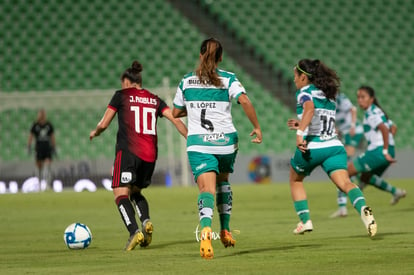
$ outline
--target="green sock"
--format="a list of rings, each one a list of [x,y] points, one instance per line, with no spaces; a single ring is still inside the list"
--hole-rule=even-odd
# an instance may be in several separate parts
[[[201,228],[207,227],[211,227],[212,223],[213,212],[214,206],[214,198],[213,194],[206,192],[204,192],[198,195],[198,205],[200,222]]]
[[[306,223],[309,219],[310,221],[310,216],[308,204],[307,198],[306,200],[294,201],[294,207],[296,211],[297,214],[302,222],[302,223]]]
[[[347,197],[345,193],[338,189],[337,199],[337,203],[339,207],[346,207],[347,201]]]
[[[217,184],[217,186],[216,191],[217,189],[216,198],[216,203],[219,214],[220,220],[220,224],[221,230],[227,229],[226,230],[230,231],[230,227],[229,226],[231,214],[232,206],[232,192],[230,184],[227,182],[222,182]]]
[[[384,180],[376,175],[374,175],[370,178],[369,183],[369,184],[374,186],[384,191],[391,192],[389,193],[395,194],[397,188],[388,183]]]
[[[364,206],[366,206],[366,202],[363,194],[359,188],[357,187],[355,187],[348,192],[348,196],[353,206],[358,212],[360,215],[361,213],[361,208]]]

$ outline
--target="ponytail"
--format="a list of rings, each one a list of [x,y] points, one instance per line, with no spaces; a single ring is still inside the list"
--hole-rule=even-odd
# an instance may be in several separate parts
[[[340,83],[340,79],[337,75],[336,72],[317,59],[313,60],[307,59],[303,59],[298,62],[295,68],[299,74],[304,74],[308,77],[309,81],[313,84],[318,88],[323,91],[327,98],[330,99],[335,100],[337,95],[339,92]]]
[[[217,65],[221,60],[223,49],[221,43],[217,39],[213,38],[208,39],[203,41],[200,48],[200,62],[197,69],[196,68],[196,73],[201,83],[215,85],[213,86],[220,87],[223,85],[216,71]]]

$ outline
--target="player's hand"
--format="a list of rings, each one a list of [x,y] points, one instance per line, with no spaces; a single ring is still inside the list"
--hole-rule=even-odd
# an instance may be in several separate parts
[[[299,120],[295,119],[289,119],[287,123],[288,126],[290,130],[297,130],[299,126]]]
[[[355,126],[351,126],[349,133],[351,137],[355,136]]]
[[[397,160],[393,158],[390,154],[386,153],[388,154],[384,154],[385,159],[390,163],[394,163],[398,161]]]
[[[98,136],[98,135],[96,130],[92,130],[90,133],[89,138],[91,141],[94,137]]]
[[[307,144],[305,140],[303,140],[303,136],[297,135],[296,136],[296,144],[298,149],[303,153],[304,153],[308,150],[307,148]]]
[[[254,128],[252,132],[251,131],[250,136],[255,136],[255,137],[251,142],[260,144],[262,141],[262,133],[260,128]]]

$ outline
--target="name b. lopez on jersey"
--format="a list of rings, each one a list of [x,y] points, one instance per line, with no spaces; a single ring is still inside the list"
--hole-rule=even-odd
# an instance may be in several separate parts
[[[216,108],[216,102],[195,102],[193,103],[194,102],[190,103],[190,108],[198,108],[202,109],[211,108]]]

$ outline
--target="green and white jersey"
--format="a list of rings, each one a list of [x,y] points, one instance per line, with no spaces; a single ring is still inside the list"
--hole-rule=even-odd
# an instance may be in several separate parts
[[[341,134],[345,134],[349,133],[351,127],[352,121],[352,114],[351,110],[355,107],[350,100],[346,95],[341,93],[337,96],[336,101],[337,105],[336,114],[336,126],[338,130]],[[357,120],[355,130],[355,134],[362,134],[363,132],[363,128],[361,123]]]
[[[369,107],[368,107],[364,114],[363,125],[365,138],[368,142],[368,146],[367,150],[371,151],[375,149],[384,145],[382,133],[378,128],[379,125],[383,123],[390,129],[391,125],[392,125],[392,121],[387,119],[383,111],[379,107],[373,104]],[[393,136],[390,131],[389,136],[389,145],[394,147],[395,143]]]
[[[222,82],[223,86],[219,88],[208,83],[201,83],[198,77],[195,73],[190,73],[184,76],[179,85],[173,102],[174,106],[179,109],[186,109],[188,118],[188,126],[187,151],[192,151],[213,154],[229,154],[235,152],[238,147],[238,137],[236,129],[233,125],[231,111],[231,99],[237,99],[243,93],[247,92],[233,73],[217,69],[217,72]]]
[[[327,99],[323,91],[311,84],[301,88],[297,93],[296,91],[297,106],[296,108],[298,117],[301,121],[303,113],[303,106],[306,101],[311,100],[313,101],[315,108],[313,117],[310,124],[304,131],[305,137],[304,137],[308,144],[307,147],[310,149],[326,148],[334,146],[344,146],[337,138],[335,127],[336,105],[335,100]]]

